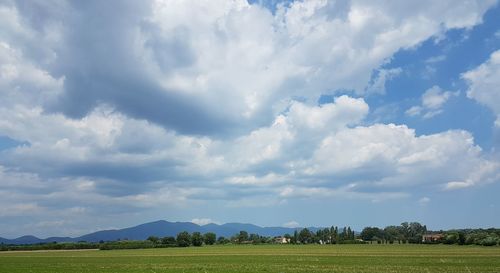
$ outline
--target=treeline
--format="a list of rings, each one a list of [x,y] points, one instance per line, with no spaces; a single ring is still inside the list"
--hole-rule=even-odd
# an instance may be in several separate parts
[[[133,241],[125,240],[106,242],[99,244],[99,250],[127,249],[155,248],[181,247],[196,246],[208,245],[212,245],[216,243],[216,234],[211,232],[203,234],[199,232],[194,232],[191,234],[185,231],[179,233],[176,237],[170,236],[163,237],[151,236],[146,239],[148,240],[140,241]],[[219,240],[226,242],[224,238],[220,236]]]
[[[313,232],[306,228],[294,232],[293,236],[286,234],[284,238],[290,238],[290,243],[295,244],[338,244],[359,243],[363,243],[359,240],[356,240],[356,235],[354,231],[349,227],[345,227],[341,229],[335,226],[328,228],[320,229],[315,232]]]
[[[428,231],[426,226],[416,222],[405,222],[398,226],[388,226],[382,229],[377,227],[365,227],[360,234],[359,238],[366,242],[389,243],[406,243],[419,244],[423,243],[428,244],[446,244],[469,245],[474,245],[489,246],[500,245],[500,229],[491,228],[489,229],[461,229],[442,231]],[[422,237],[425,235],[434,235],[435,237],[427,241]]]
[[[428,233],[427,227],[417,222],[405,222],[398,226],[388,226],[382,229],[377,227],[365,227],[360,234],[360,238],[364,241],[382,243],[387,243],[391,244],[396,242],[401,244],[402,243],[422,243],[422,236]]]
[[[76,242],[66,242],[62,243],[53,242],[49,243],[28,244],[22,245],[12,245],[0,244],[0,251],[6,251],[27,250],[65,250],[88,249],[96,249],[100,247],[100,243]]]
[[[500,229],[489,228],[491,229],[468,229],[450,230],[442,233],[444,234],[442,239],[437,242],[439,243],[447,244],[470,245],[476,245],[489,246],[500,245]]]

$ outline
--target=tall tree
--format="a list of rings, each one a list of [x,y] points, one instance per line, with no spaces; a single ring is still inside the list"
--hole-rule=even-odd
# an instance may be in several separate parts
[[[253,234],[253,233],[249,236],[248,240],[255,244],[257,244],[261,242],[261,237],[257,234]]]
[[[336,243],[335,229],[333,225],[332,227],[331,225],[329,234],[330,236],[330,244],[332,244]]]
[[[205,244],[208,245],[213,245],[216,241],[216,234],[212,232],[207,232],[209,233],[205,233],[203,237],[204,241]]]
[[[202,246],[203,242],[203,237],[200,232],[193,232],[192,236],[191,237],[191,241],[194,247],[195,246]]]
[[[178,246],[182,247],[186,247],[190,245],[191,243],[191,238],[190,234],[186,231],[185,231],[178,233],[176,240]]]
[[[299,242],[303,244],[307,244],[312,242],[312,235],[310,231],[306,228],[304,228],[299,232],[298,237]]]
[[[382,237],[382,233],[380,229],[377,227],[365,227],[362,231],[360,235],[361,239],[362,239],[365,241],[371,241]]]
[[[298,242],[298,233],[296,229],[294,232],[294,234],[292,240],[292,242],[293,244],[297,244]]]
[[[340,236],[340,240],[342,241],[346,240],[347,236],[347,229],[348,228],[344,227]]]
[[[387,241],[392,242],[396,240],[398,241],[402,240],[403,236],[403,235],[401,232],[401,228],[396,226],[388,226],[384,228],[384,229],[385,240],[389,240]]]
[[[237,234],[237,239],[238,243],[242,243],[243,242],[248,241],[248,232],[244,231],[240,231],[238,235]]]

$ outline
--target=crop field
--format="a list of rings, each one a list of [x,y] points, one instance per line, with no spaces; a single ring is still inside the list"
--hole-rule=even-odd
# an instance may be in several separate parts
[[[101,251],[97,250],[28,252],[0,252],[0,272],[16,273],[43,272],[51,273],[62,272],[230,272],[362,272],[368,273],[377,272],[447,272],[452,273],[491,272],[500,273],[500,247],[425,245],[260,245],[227,245],[225,246],[206,246],[202,247]]]

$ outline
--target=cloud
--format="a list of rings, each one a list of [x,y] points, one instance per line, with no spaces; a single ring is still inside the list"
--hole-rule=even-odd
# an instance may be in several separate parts
[[[303,195],[308,192],[314,193],[316,198],[326,195],[332,195],[346,197],[350,196],[364,198],[378,199],[378,194],[382,193],[389,188],[394,194],[394,198],[404,196],[405,190],[410,187],[419,187],[444,185],[458,177],[475,181],[470,186],[498,181],[499,168],[496,162],[483,157],[481,153],[481,148],[473,144],[473,139],[469,132],[461,131],[451,131],[430,135],[416,136],[414,130],[410,129],[405,126],[377,124],[366,127],[361,126],[350,129],[346,129],[334,134],[325,137],[309,159],[296,161],[292,164],[300,169],[299,173],[305,177],[314,177],[314,181],[322,186],[313,191],[313,186],[302,191],[284,191],[285,196]],[[434,177],[429,177],[428,173],[436,173]],[[351,187],[344,187],[345,183],[350,183]],[[387,191],[386,196],[390,197],[391,193]],[[333,190],[321,188],[326,186]]]
[[[211,220],[213,219],[207,218],[195,218],[191,220],[192,223],[202,226],[202,225],[206,225],[211,223],[218,224],[219,224],[218,222]]]
[[[27,42],[45,45],[32,61],[55,79],[64,78],[62,93],[44,104],[45,110],[59,112],[73,118],[82,118],[104,103],[132,118],[145,119],[181,133],[219,135],[247,131],[272,120],[275,114],[271,110],[283,99],[301,95],[313,101],[321,94],[343,90],[352,90],[361,95],[367,90],[382,92],[385,80],[395,75],[398,71],[381,69],[379,76],[369,89],[372,70],[380,68],[397,50],[415,47],[422,42],[449,29],[471,27],[481,22],[482,14],[496,2],[490,1],[441,2],[429,10],[427,2],[413,3],[411,13],[398,3],[382,4],[366,1],[338,2],[318,1],[294,2],[289,5],[279,5],[274,13],[260,5],[251,5],[244,1],[157,1],[107,3],[96,1],[87,1],[83,3],[56,1],[52,6],[39,4],[31,6],[18,3],[5,8],[10,15],[7,32],[12,33],[11,46],[23,50],[23,55],[32,56],[37,48],[26,46]],[[93,15],[96,10],[105,15],[91,21],[83,19]],[[18,33],[27,33],[20,38]]]
[[[475,68],[462,74],[462,78],[468,82],[469,88],[467,91],[467,97],[475,100],[491,109],[491,110],[496,116],[495,126],[500,127],[500,49],[491,54],[490,58],[486,62]]]
[[[427,204],[432,200],[428,197],[423,197],[419,199],[418,202],[420,205],[425,205]]]
[[[474,181],[467,186],[474,186],[497,181],[499,172],[498,165],[482,155],[481,148],[475,145],[472,135],[465,131],[450,131],[429,135],[417,136],[414,130],[404,125],[384,124],[362,125],[370,108],[363,99],[341,96],[330,103],[313,106],[291,100],[288,110],[276,116],[273,122],[234,139],[219,140],[208,137],[185,136],[146,121],[134,119],[104,107],[98,108],[81,120],[68,119],[64,115],[43,113],[40,109],[27,109],[20,106],[14,111],[2,111],[6,121],[0,123],[0,130],[10,137],[31,143],[2,151],[0,162],[3,166],[1,192],[8,197],[0,202],[6,205],[14,202],[35,203],[42,208],[39,215],[81,207],[85,219],[96,213],[122,213],[154,209],[167,206],[172,209],[203,206],[212,202],[222,202],[222,206],[230,209],[284,206],[289,200],[356,199],[378,202],[409,198],[414,188],[428,187],[456,189],[450,181]],[[68,220],[68,214],[44,221]]]
[[[437,55],[439,56],[434,56],[429,58],[425,60],[425,63],[431,64],[441,62],[445,60],[446,60],[446,55]]]
[[[394,68],[392,69],[380,69],[377,76],[367,88],[366,87],[367,92],[371,94],[376,93],[381,94],[385,94],[385,86],[386,82],[399,75],[403,70],[400,68]]]
[[[280,196],[286,198],[320,199],[334,198],[351,199],[361,200],[365,199],[373,202],[377,202],[396,199],[403,199],[409,197],[409,194],[404,192],[367,192],[357,191],[357,184],[350,184],[348,185],[333,189],[328,187],[304,187],[288,186],[280,190]]]
[[[500,30],[498,30],[494,33],[494,37],[498,38],[496,39],[500,38]]]
[[[23,215],[32,215],[41,212],[42,208],[41,208],[35,203],[20,203],[18,204],[12,204],[4,206],[0,209],[0,216],[4,217],[8,216]]]
[[[296,228],[300,226],[301,225],[297,222],[292,220],[292,221],[287,222],[283,224],[283,227],[292,228]]]
[[[483,161],[473,170],[468,175],[465,180],[461,181],[451,181],[445,184],[445,190],[453,190],[466,188],[474,186],[480,184],[487,184],[491,183],[496,182],[500,179],[500,163],[493,161]]]
[[[0,6],[0,90],[0,134],[24,144],[0,151],[0,214],[5,216],[9,234],[20,232],[14,226],[47,234],[61,222],[67,226],[66,235],[130,222],[135,217],[170,215],[193,218],[198,215],[184,213],[201,208],[212,211],[283,206],[294,200],[360,199],[376,202],[409,198],[418,188],[452,189],[460,185],[475,186],[498,181],[498,167],[480,150],[470,133],[458,129],[420,136],[406,125],[371,123],[366,120],[370,107],[364,97],[382,95],[387,81],[399,74],[401,69],[383,69],[397,51],[413,48],[451,29],[475,27],[495,1],[417,1],[411,4],[394,2],[381,4],[373,1],[300,1],[276,6],[274,11],[243,1],[159,1],[113,2],[97,1],[3,2]],[[482,79],[494,81],[494,60],[463,76],[472,83],[468,95],[493,108],[495,98],[479,99],[483,85],[475,85]],[[434,86],[423,95],[418,111],[423,117],[437,114],[453,94]],[[316,103],[322,94],[334,97],[331,103]],[[32,224],[23,217],[30,214]],[[201,223],[209,220],[194,218]]]
[[[5,42],[0,40],[0,89],[2,89],[2,100],[0,103],[1,106],[7,106],[19,104],[32,105],[38,105],[50,102],[56,98],[63,90],[64,77],[54,78],[45,70],[39,68],[24,57],[22,51]]]
[[[425,91],[421,98],[421,105],[410,107],[405,113],[410,116],[421,116],[425,119],[431,118],[442,113],[443,111],[442,106],[453,96],[459,96],[459,91],[455,92],[447,91],[442,90],[440,87],[435,85]]]

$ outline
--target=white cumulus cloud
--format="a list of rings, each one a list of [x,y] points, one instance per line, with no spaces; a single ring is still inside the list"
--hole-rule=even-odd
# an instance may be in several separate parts
[[[500,127],[500,49],[491,54],[490,58],[487,61],[476,68],[466,72],[462,76],[469,84],[469,88],[467,92],[467,96],[486,106],[491,109],[496,116],[495,126]]]
[[[421,98],[421,105],[410,107],[405,113],[410,116],[421,116],[425,119],[431,118],[442,113],[444,104],[453,96],[458,96],[459,92],[446,91],[435,85],[425,91]]]

